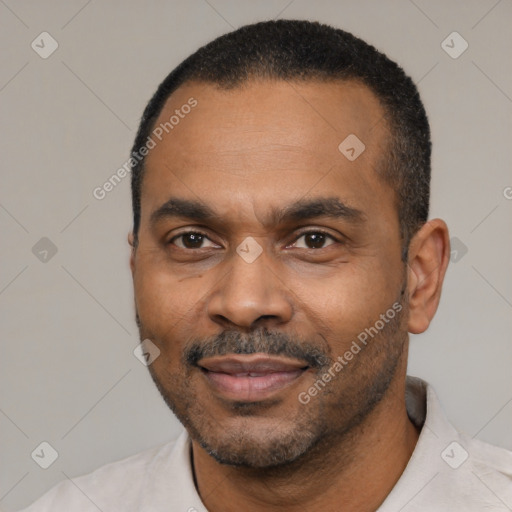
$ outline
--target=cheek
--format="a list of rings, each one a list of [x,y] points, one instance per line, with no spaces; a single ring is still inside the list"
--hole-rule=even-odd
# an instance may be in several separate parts
[[[148,261],[138,266],[134,281],[134,289],[138,313],[142,324],[150,333],[158,339],[165,339],[173,336],[173,332],[183,331],[183,325],[190,327],[190,317],[196,313],[195,309],[199,306],[198,300],[201,296],[199,288],[201,279],[190,279],[184,280],[180,279],[159,265],[154,265]]]
[[[333,351],[338,353],[344,350],[358,334],[374,324],[394,303],[400,299],[401,273],[400,268],[392,268],[386,263],[377,262],[377,258],[368,258],[363,262],[354,262],[336,268],[330,276],[319,279],[305,280],[303,276],[297,279],[294,291],[299,310],[304,312],[306,317],[305,321],[310,324],[315,332],[323,334],[331,340]]]

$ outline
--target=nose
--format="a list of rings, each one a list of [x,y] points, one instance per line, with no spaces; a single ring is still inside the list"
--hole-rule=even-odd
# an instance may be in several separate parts
[[[249,263],[235,252],[228,263],[229,271],[212,291],[207,306],[208,314],[211,320],[219,324],[224,328],[236,328],[248,330],[263,326],[272,327],[289,322],[293,314],[293,309],[289,290],[278,274],[278,269],[273,269],[264,252],[255,260]]]

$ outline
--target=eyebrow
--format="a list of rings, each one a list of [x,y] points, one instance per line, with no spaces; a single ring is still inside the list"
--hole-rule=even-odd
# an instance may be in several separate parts
[[[273,207],[266,225],[277,225],[287,223],[314,219],[321,217],[345,220],[354,223],[361,223],[366,219],[363,212],[344,203],[336,197],[321,198],[302,199],[288,205],[283,208]],[[150,223],[153,225],[164,219],[177,218],[184,218],[200,222],[219,221],[220,216],[209,206],[197,200],[193,200],[177,198],[171,198],[151,214]]]
[[[308,200],[303,199],[289,205],[280,210],[274,207],[271,216],[273,224],[277,224],[295,221],[308,220],[322,217],[345,220],[355,223],[359,223],[365,220],[365,214],[360,210],[349,206],[336,197],[324,198],[321,197]]]

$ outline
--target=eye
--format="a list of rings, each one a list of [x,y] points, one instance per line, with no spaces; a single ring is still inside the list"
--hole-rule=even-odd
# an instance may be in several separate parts
[[[206,245],[206,247],[220,247],[213,243],[203,232],[188,232],[182,233],[172,238],[168,243],[173,244],[182,249],[198,249],[205,248],[204,243],[209,242],[209,245]]]
[[[309,231],[301,234],[292,245],[292,247],[308,249],[321,249],[330,245],[338,241],[332,236],[324,232],[320,231]]]

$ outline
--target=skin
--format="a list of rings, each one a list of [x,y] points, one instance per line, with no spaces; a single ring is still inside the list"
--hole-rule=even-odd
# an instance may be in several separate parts
[[[405,407],[405,382],[409,333],[425,332],[436,311],[449,258],[449,237],[446,225],[440,218],[427,222],[411,240],[407,264],[401,261],[401,242],[394,192],[379,175],[389,135],[380,103],[370,90],[356,82],[250,82],[232,90],[222,90],[204,83],[185,83],[170,97],[156,124],[164,122],[192,96],[199,104],[148,154],[141,198],[141,223],[136,246],[130,233],[131,265],[141,339],[150,339],[162,352],[149,369],[164,398],[191,434],[196,487],[208,511],[315,510],[373,511],[379,507],[400,477],[414,449],[419,433],[408,418]],[[187,365],[184,356],[193,341],[202,346],[233,331],[251,342],[267,333],[282,333],[290,346],[315,348],[330,361],[320,368],[310,368],[266,400],[247,395],[244,405],[216,391],[198,367]],[[306,405],[297,400],[300,392],[307,391],[337,357],[349,350],[352,341],[398,301],[403,310]],[[320,217],[275,224],[269,214],[299,200],[335,197],[361,214],[359,219]],[[172,197],[203,202],[217,213],[206,223],[184,217],[163,217],[153,224],[150,216]],[[367,147],[352,163],[337,148],[349,134],[355,134]],[[249,236],[263,248],[255,262],[247,263],[235,250]],[[191,238],[175,238],[187,231],[207,235],[199,247],[189,244]],[[322,244],[312,245],[303,230],[328,233]]]

